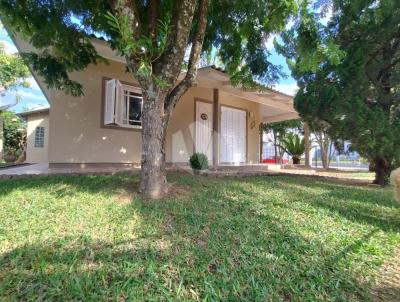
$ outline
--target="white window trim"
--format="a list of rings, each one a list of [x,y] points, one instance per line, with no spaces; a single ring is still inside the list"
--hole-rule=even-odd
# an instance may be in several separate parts
[[[125,101],[124,98],[125,94],[124,91],[132,92],[135,93],[142,94],[142,90],[139,88],[134,86],[123,84],[121,86],[121,96],[120,98],[122,102]],[[142,126],[136,125],[125,124],[121,123],[121,127],[131,128],[138,129],[142,129]],[[129,101],[126,107],[126,120],[129,124]],[[141,111],[143,108],[143,97],[141,97],[142,100],[141,105]],[[142,123],[142,120],[131,120],[134,122],[138,122]],[[126,105],[124,104],[123,104],[124,106]]]
[[[117,79],[105,80],[105,100],[103,105],[104,107],[104,116],[103,118],[105,126],[109,126],[125,128],[136,129],[142,129],[142,125],[132,125],[123,123],[123,116],[125,97],[124,99],[125,94],[124,91],[134,92],[135,93],[142,94],[141,88],[130,85],[120,83]],[[108,116],[106,115],[111,113],[107,111],[107,105],[114,110],[113,117]],[[126,116],[125,120],[129,122],[129,103],[126,109]],[[106,89],[114,89],[116,90],[111,92]],[[143,97],[142,99],[141,108],[143,108]],[[108,83],[113,83],[113,85],[108,85]],[[142,122],[141,120],[136,122]]]

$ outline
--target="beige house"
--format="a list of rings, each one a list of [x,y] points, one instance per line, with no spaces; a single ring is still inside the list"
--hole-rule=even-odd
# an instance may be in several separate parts
[[[39,108],[34,110],[24,112],[18,115],[25,120],[27,124],[27,131],[26,154],[26,163],[48,163],[49,161],[48,151],[49,143],[49,108]]]
[[[39,77],[35,76],[50,105],[49,111],[31,112],[23,114],[27,119],[28,125],[27,162],[47,162],[52,166],[99,164],[127,165],[140,164],[141,158],[141,117],[142,101],[141,92],[136,81],[131,74],[125,72],[124,60],[111,50],[105,42],[95,39],[94,43],[99,53],[108,60],[108,64],[91,65],[83,71],[74,73],[69,76],[83,85],[84,97],[74,97],[57,90],[49,90]],[[293,107],[292,97],[272,90],[263,92],[246,91],[230,85],[228,75],[221,71],[212,67],[200,68],[198,73],[197,86],[190,89],[182,98],[175,109],[168,128],[166,146],[166,160],[170,163],[187,163],[190,155],[196,152],[204,152],[212,164],[260,163],[260,126],[262,122],[280,121],[297,118],[297,114]],[[32,48],[23,41],[15,40],[20,51],[28,51]],[[41,145],[37,138],[42,136],[44,145],[42,149],[35,147]]]

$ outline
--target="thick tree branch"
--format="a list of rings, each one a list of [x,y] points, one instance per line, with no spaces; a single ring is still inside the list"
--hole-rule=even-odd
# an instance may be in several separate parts
[[[209,0],[199,0],[198,21],[196,31],[192,45],[188,65],[188,69],[184,79],[171,91],[167,100],[166,105],[167,112],[172,111],[180,97],[194,84],[197,74],[198,65],[200,58],[201,53],[206,29],[207,25],[207,13],[209,2]]]
[[[150,0],[148,11],[148,24],[149,37],[153,40],[154,40],[157,34],[157,19],[158,13],[157,9],[159,5],[159,0]]]
[[[118,17],[127,16],[129,25],[132,31],[133,36],[132,39],[137,39],[141,37],[142,31],[142,25],[139,16],[139,11],[135,0],[113,0],[112,5],[113,13]],[[134,73],[139,69],[140,62],[132,55],[125,57],[128,68]],[[145,81],[146,79],[138,77],[139,82]]]
[[[170,85],[174,85],[181,71],[181,64],[182,64],[192,24],[195,9],[197,1],[189,0],[177,0],[175,3],[174,15],[172,17],[172,21],[170,34],[168,38],[169,43],[161,57],[153,63],[153,72],[156,77]]]
[[[135,0],[113,0],[112,3],[112,8],[114,12],[117,16],[127,16],[129,24],[133,32],[134,37],[136,38],[140,37],[142,25],[139,16],[140,16]]]

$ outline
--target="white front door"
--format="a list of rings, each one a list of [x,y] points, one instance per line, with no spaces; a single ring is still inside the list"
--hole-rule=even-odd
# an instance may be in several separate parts
[[[227,107],[222,106],[221,109],[220,145],[220,163],[242,163],[246,162],[246,135],[247,129],[246,125],[247,121],[246,115],[246,111],[238,109]]]
[[[213,133],[213,104],[199,101],[196,101],[196,122],[195,145],[195,151],[197,152],[204,153],[207,157],[210,163],[213,159],[212,137]]]

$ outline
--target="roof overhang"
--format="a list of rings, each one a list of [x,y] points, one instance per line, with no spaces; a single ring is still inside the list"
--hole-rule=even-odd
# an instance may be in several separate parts
[[[25,117],[35,114],[41,114],[45,113],[48,114],[49,112],[49,108],[47,107],[40,107],[42,108],[38,108],[27,111],[22,112],[17,114],[18,116]]]
[[[235,87],[230,84],[229,75],[226,73],[213,67],[207,67],[198,69],[197,85],[211,88],[218,89],[223,93],[260,104],[260,110],[262,117],[262,121],[266,123],[300,118],[298,114],[294,108],[293,103],[293,97],[280,92],[269,89],[261,91],[255,90],[246,90],[239,87]],[[106,41],[96,38],[92,38],[93,45],[98,53],[103,57],[109,60],[118,62],[125,64],[125,59],[112,49]],[[24,52],[35,51],[31,45],[18,37],[14,37],[13,40],[16,45],[18,50]],[[50,101],[47,95],[47,89],[44,89],[43,82],[32,72],[40,87],[46,96],[50,105]],[[183,78],[183,73],[180,78]]]
[[[202,86],[219,89],[223,93],[242,99],[260,104],[260,110],[262,117],[262,121],[268,123],[294,119],[298,119],[299,116],[293,105],[293,97],[280,92],[268,89],[262,91],[256,90],[246,90],[239,87],[232,86],[230,83],[229,77],[226,73],[212,67],[206,67],[198,69],[198,78],[197,76],[198,86]]]

